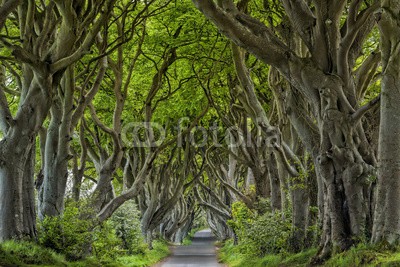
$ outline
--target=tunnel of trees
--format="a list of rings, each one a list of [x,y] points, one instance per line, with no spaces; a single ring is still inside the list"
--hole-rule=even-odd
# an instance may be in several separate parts
[[[296,253],[312,247],[317,248],[309,261],[315,265],[358,244],[383,244],[390,247],[398,245],[400,238],[400,4],[397,0],[180,0],[1,0],[0,8],[0,243],[9,240],[31,240],[53,248],[61,244],[55,239],[66,232],[56,230],[69,222],[87,241],[100,228],[111,233],[110,222],[135,222],[139,233],[151,249],[154,239],[161,238],[179,244],[201,220],[221,240],[233,239],[235,244],[250,243],[260,255],[285,251]],[[92,253],[92,242],[84,242],[70,257],[79,259]],[[126,245],[132,239],[122,230],[121,238]]]

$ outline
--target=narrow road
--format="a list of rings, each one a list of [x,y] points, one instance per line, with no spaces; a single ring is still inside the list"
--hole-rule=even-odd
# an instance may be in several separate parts
[[[175,247],[171,256],[164,262],[159,266],[164,267],[222,267],[223,265],[219,264],[216,257],[215,248],[214,244],[215,240],[210,230],[203,230],[198,232],[197,232],[192,240],[192,244],[187,246],[179,246]]]

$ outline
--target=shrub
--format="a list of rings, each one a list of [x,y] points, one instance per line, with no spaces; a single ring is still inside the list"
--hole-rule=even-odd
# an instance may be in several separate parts
[[[145,243],[141,232],[140,223],[140,214],[138,210],[134,201],[128,201],[121,206],[112,216],[110,219],[110,223],[115,230],[116,236],[120,238],[122,243],[122,248],[127,250],[128,254],[144,254],[147,247]]]
[[[234,231],[236,235],[240,238],[244,237],[245,233],[250,226],[254,221],[256,217],[256,214],[249,209],[243,202],[236,202],[234,203],[233,203],[231,208],[232,214],[232,219],[227,222],[228,226],[230,226]]]
[[[250,246],[251,250],[249,251],[261,256],[268,254],[269,253],[278,253],[283,251],[287,251],[288,246],[288,242],[291,232],[291,223],[287,216],[282,213],[284,212],[276,211],[274,212],[268,212],[261,216],[257,217],[253,224],[250,225],[247,230],[244,237],[246,241]]]
[[[89,230],[92,225],[92,222],[87,220],[83,220],[79,218],[80,213],[77,207],[71,206],[67,207],[62,215],[57,217],[45,217],[43,221],[39,223],[38,228],[39,236],[38,240],[40,244],[46,247],[51,248],[58,252],[65,254],[68,260],[77,260],[82,258],[89,252],[92,241],[92,234]]]
[[[47,217],[38,225],[39,235],[39,243],[56,251],[65,254],[68,260],[79,260],[91,253],[101,260],[114,259],[124,253],[131,254],[144,254],[146,250],[146,245],[143,239],[140,228],[140,214],[133,201],[128,201],[117,210],[109,220],[94,228],[93,229],[94,221],[80,219],[81,214],[76,204],[71,204],[67,207],[62,215],[58,217]],[[90,217],[90,210],[86,217]]]
[[[121,251],[122,243],[121,239],[117,237],[115,230],[110,222],[106,221],[99,226],[94,229],[93,233],[93,237],[92,252],[97,258],[101,260],[116,259],[116,257],[122,255],[124,251]]]
[[[258,256],[262,256],[268,253],[277,253],[288,250],[288,242],[291,232],[291,217],[289,211],[284,212],[280,211],[265,211],[264,215],[259,215],[255,212],[249,209],[241,202],[237,202],[232,205],[232,220],[228,221],[229,226],[233,228],[239,240],[239,245],[244,253]]]

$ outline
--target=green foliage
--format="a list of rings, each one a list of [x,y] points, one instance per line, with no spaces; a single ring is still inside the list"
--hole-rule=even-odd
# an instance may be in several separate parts
[[[79,219],[80,215],[78,208],[73,205],[66,208],[64,214],[59,217],[46,217],[39,225],[39,243],[56,251],[65,254],[68,260],[76,260],[81,259],[90,253],[101,260],[113,260],[122,255],[142,254],[146,253],[146,245],[143,239],[140,228],[140,214],[133,201],[129,201],[120,207],[109,220],[91,230],[92,225],[91,221]]]
[[[380,266],[386,266],[384,267],[395,266],[400,266],[400,252],[396,252],[398,253],[390,253],[390,254],[378,257],[378,261],[376,262],[379,262]]]
[[[232,228],[239,237],[244,235],[247,228],[249,228],[252,223],[253,223],[255,218],[255,214],[249,209],[247,207],[243,202],[235,202],[234,204],[233,202],[231,209],[232,215],[232,219],[228,220],[227,224]]]
[[[268,253],[277,253],[283,251],[287,249],[288,241],[290,236],[291,226],[291,221],[286,218],[290,218],[281,212],[277,211],[276,212],[266,213],[255,220],[254,224],[250,227],[246,233],[246,237],[255,249],[254,252],[260,255],[264,255]]]
[[[149,250],[141,237],[140,226],[139,213],[134,203],[130,201],[121,206],[113,216],[107,221],[93,229],[92,221],[79,219],[80,213],[76,205],[69,205],[65,210],[63,215],[59,217],[47,217],[40,223],[38,228],[39,232],[38,238],[39,244],[27,242],[18,242],[10,241],[0,244],[0,266],[30,266],[34,265],[47,266],[74,266],[72,267],[95,266],[148,266],[157,262],[169,254],[168,245],[162,241],[154,241],[154,250]],[[90,251],[92,256],[84,258],[85,256],[89,256]]]
[[[38,239],[40,244],[46,247],[51,248],[60,253],[64,253],[69,260],[75,260],[83,258],[87,254],[93,239],[92,233],[89,230],[92,224],[91,220],[83,220],[79,218],[80,214],[79,209],[74,206],[67,207],[62,215],[58,217],[46,217],[38,226],[39,237]]]
[[[115,230],[115,234],[121,241],[121,245],[124,250],[127,250],[128,254],[144,254],[147,246],[144,241],[141,233],[140,224],[140,213],[137,208],[135,203],[132,201],[128,201],[121,206],[112,216],[110,219],[110,223]]]
[[[274,211],[266,212],[262,215],[259,215],[247,208],[243,202],[237,202],[232,205],[232,220],[228,220],[228,225],[234,230],[239,240],[239,245],[244,253],[251,255],[262,256],[268,253],[278,253],[287,250],[289,237],[291,232],[291,226],[290,215],[288,212]]]
[[[101,225],[94,230],[93,235],[92,254],[101,260],[106,259],[116,259],[116,257],[123,254],[120,248],[122,247],[122,240],[116,236],[116,232],[113,227],[113,226],[110,222],[106,221]]]

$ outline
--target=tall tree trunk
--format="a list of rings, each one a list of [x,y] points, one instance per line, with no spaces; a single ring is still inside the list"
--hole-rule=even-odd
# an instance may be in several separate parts
[[[44,170],[43,168],[44,179],[40,188],[39,199],[39,218],[42,219],[46,216],[57,216],[61,214],[64,208],[64,201],[68,175],[68,162],[70,158],[69,151],[69,145],[71,138],[71,122],[73,111],[74,71],[71,65],[65,73],[61,86],[59,86],[59,91],[58,95],[53,102],[51,109],[51,119],[47,134],[44,154]]]
[[[32,142],[28,147],[3,139],[1,153],[1,158],[7,158],[6,161],[1,160],[0,169],[0,241],[7,240],[13,238],[19,239],[28,238],[34,238],[36,235],[36,229],[35,225],[36,217],[34,205],[34,191],[33,180],[34,178],[33,169],[34,148]],[[15,143],[10,148],[7,146],[11,143]],[[14,151],[18,153],[11,153]],[[25,151],[26,155],[23,155]]]
[[[379,242],[387,242],[391,244],[395,244],[399,242],[400,238],[400,93],[400,19],[398,15],[400,11],[400,3],[397,1],[383,0],[381,4],[382,10],[379,26],[381,33],[382,65],[383,71],[381,105],[381,116],[379,140],[378,187],[374,219],[372,241],[376,243]]]
[[[68,175],[67,170],[67,155],[63,154],[60,154],[59,147],[68,144],[67,140],[61,143],[59,141],[60,134],[65,134],[60,132],[59,126],[62,124],[62,117],[61,104],[58,100],[51,109],[51,119],[49,127],[47,131],[46,144],[44,154],[45,152],[45,159],[43,171],[44,179],[39,191],[38,215],[40,219],[44,219],[45,216],[55,216],[60,215],[63,209],[64,193],[66,181]],[[61,159],[63,156],[65,160]]]
[[[34,144],[28,156],[25,164],[24,177],[22,189],[23,195],[23,213],[24,217],[23,221],[24,225],[23,228],[29,237],[36,237],[36,219],[35,196],[35,191],[34,180],[36,157],[36,148]]]
[[[307,228],[308,224],[309,216],[309,209],[310,205],[309,200],[309,191],[307,181],[299,181],[291,184],[291,196],[293,209],[292,214],[292,224],[293,226],[291,242],[291,249],[295,252],[299,252],[304,248]]]
[[[48,112],[50,104],[43,96],[41,86],[39,86],[39,80],[43,86],[50,85],[45,81],[34,76],[32,80],[29,74],[26,78],[26,88],[31,88],[29,97],[21,99],[21,107],[14,120],[14,124],[9,128],[4,137],[0,142],[0,239],[1,241],[13,238],[19,239],[27,237],[32,238],[36,236],[35,224],[36,218],[34,204],[34,168],[36,135]]]
[[[282,208],[282,200],[280,181],[278,168],[275,154],[271,152],[270,157],[271,158],[267,160],[270,185],[271,190],[270,191],[270,196],[271,206],[272,210],[281,210]]]

